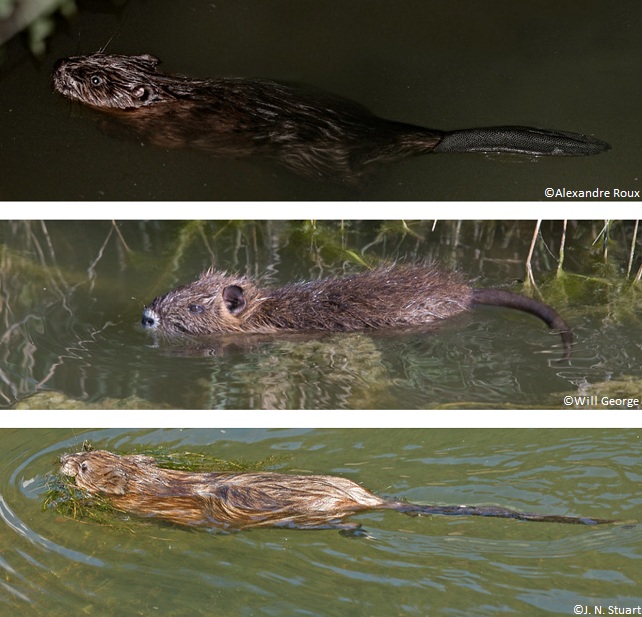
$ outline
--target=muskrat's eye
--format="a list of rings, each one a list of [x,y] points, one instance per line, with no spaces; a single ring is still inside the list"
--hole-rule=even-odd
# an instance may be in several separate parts
[[[90,79],[92,85],[96,86],[100,86],[103,82],[103,78],[98,75],[92,75]]]
[[[80,466],[80,470],[83,472],[89,471],[88,470],[89,466],[88,466],[87,462],[82,462]]]
[[[194,304],[189,304],[188,307],[189,311],[196,314],[200,314],[200,313],[204,312],[204,308],[202,305]]]

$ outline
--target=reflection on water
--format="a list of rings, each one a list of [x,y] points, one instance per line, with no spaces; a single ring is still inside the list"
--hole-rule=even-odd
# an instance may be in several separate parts
[[[230,534],[199,532],[155,522],[130,520],[127,525],[100,525],[67,519],[41,507],[48,475],[56,471],[59,454],[78,450],[86,438],[97,447],[127,452],[164,445],[174,451],[201,452],[227,459],[260,460],[286,451],[290,457],[275,464],[280,471],[329,473],[351,478],[378,493],[422,502],[496,504],[551,513],[640,519],[636,469],[641,455],[638,433],[609,430],[301,430],[297,429],[189,430],[96,430],[87,432],[31,430],[0,431],[0,534],[3,601],[13,615],[76,614],[89,609],[102,615],[143,614],[190,615],[210,614],[213,600],[225,615],[289,615],[304,611],[312,615],[393,614],[402,606],[405,614],[497,615],[497,611],[525,614],[540,611],[566,616],[575,604],[639,604],[638,563],[642,553],[642,532],[637,524],[602,527],[583,527],[470,517],[411,518],[395,512],[374,512],[352,517],[368,530],[368,538],[348,539],[334,531],[260,530]]]
[[[573,361],[560,364],[560,337],[533,317],[500,307],[482,307],[422,332],[385,332],[296,337],[226,337],[185,345],[182,341],[172,345],[145,335],[140,324],[142,307],[160,293],[191,280],[210,265],[259,277],[266,286],[363,270],[369,266],[396,260],[409,262],[431,260],[460,271],[476,286],[521,290],[515,282],[524,276],[523,261],[533,233],[532,222],[405,222],[181,222],[26,222],[0,223],[1,260],[0,317],[5,328],[0,340],[0,404],[7,406],[32,393],[44,393],[32,406],[70,408],[97,403],[103,406],[221,408],[418,408],[454,405],[476,407],[513,406],[560,407],[563,394],[601,394],[620,397],[639,394],[636,382],[642,359],[637,291],[619,271],[627,261],[633,224],[613,224],[607,264],[593,242],[603,225],[572,222],[567,232],[565,275],[553,280],[550,248],[559,245],[560,223],[544,224],[541,234],[546,243],[534,256],[533,267],[541,298],[556,308],[574,329]]]
[[[77,551],[71,550],[59,545],[36,533],[23,522],[11,509],[6,502],[4,498],[0,494],[0,519],[14,532],[20,535],[31,543],[46,551],[59,553],[66,559],[77,561],[84,564],[92,566],[102,566],[104,565],[100,560]]]

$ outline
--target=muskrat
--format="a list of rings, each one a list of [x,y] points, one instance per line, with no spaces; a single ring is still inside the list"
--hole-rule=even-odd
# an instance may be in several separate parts
[[[57,60],[53,72],[54,90],[66,97],[110,114],[114,122],[124,126],[139,138],[163,147],[196,147],[226,157],[260,155],[272,158],[300,174],[329,179],[355,179],[375,163],[391,161],[418,154],[456,152],[506,152],[532,155],[575,156],[596,154],[608,149],[609,145],[595,138],[575,133],[518,126],[504,126],[450,131],[446,132],[379,118],[357,103],[324,93],[314,93],[267,80],[234,78],[197,79],[155,71],[160,59],[148,54],[132,56],[95,54]]]
[[[376,495],[352,481],[341,477],[322,475],[300,475],[266,472],[228,472],[196,473],[159,468],[152,457],[141,455],[119,455],[100,450],[63,455],[61,459],[61,474],[75,478],[75,485],[89,493],[107,497],[114,507],[136,515],[154,517],[176,524],[234,530],[261,527],[286,527],[300,529],[336,528],[346,530],[358,530],[359,524],[343,522],[344,517],[363,511],[389,509],[411,515],[449,515],[482,516],[542,522],[592,525],[618,522],[610,519],[524,513],[497,506],[451,506],[423,505],[387,499]]]
[[[263,288],[252,278],[209,269],[196,280],[155,298],[143,311],[142,326],[166,335],[176,334],[203,335],[226,333],[256,333],[327,331],[334,332],[426,326],[461,313],[480,305],[492,305],[512,308],[531,313],[561,334],[565,359],[570,357],[573,336],[570,327],[552,307],[522,295],[504,290],[471,288],[457,273],[440,269],[437,265],[428,263],[419,265],[392,265],[342,277],[332,277],[291,284],[276,288]]]

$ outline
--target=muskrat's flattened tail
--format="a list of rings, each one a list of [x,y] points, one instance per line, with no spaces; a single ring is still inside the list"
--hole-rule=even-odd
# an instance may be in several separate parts
[[[396,502],[390,505],[399,512],[413,516],[430,515],[463,516],[478,516],[510,519],[534,522],[540,522],[585,525],[615,524],[621,522],[617,520],[586,517],[580,517],[560,515],[549,515],[520,512],[497,506],[468,506],[464,505],[452,506],[422,505],[402,502]]]
[[[453,152],[504,152],[525,154],[539,156],[582,156],[598,154],[611,148],[608,144],[591,136],[570,132],[519,126],[501,126],[458,130],[446,132],[439,144],[435,147],[434,152],[438,153]]]
[[[573,334],[571,328],[555,309],[546,304],[514,292],[494,289],[484,289],[474,288],[473,293],[473,305],[487,305],[511,308],[532,314],[544,321],[549,327],[560,334],[563,346],[563,360],[568,360],[571,355],[573,340]]]

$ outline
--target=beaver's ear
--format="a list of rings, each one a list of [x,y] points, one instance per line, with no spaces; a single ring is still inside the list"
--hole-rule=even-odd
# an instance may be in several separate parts
[[[152,89],[141,85],[136,86],[130,90],[131,95],[140,101],[144,103],[149,101],[152,97],[153,93]]]
[[[127,483],[127,477],[125,473],[121,470],[114,470],[110,472],[108,477],[111,487],[109,493],[116,495],[125,495],[126,491]]]
[[[223,300],[227,308],[232,314],[236,315],[242,312],[246,308],[247,304],[242,288],[237,285],[231,285],[223,288]]]

